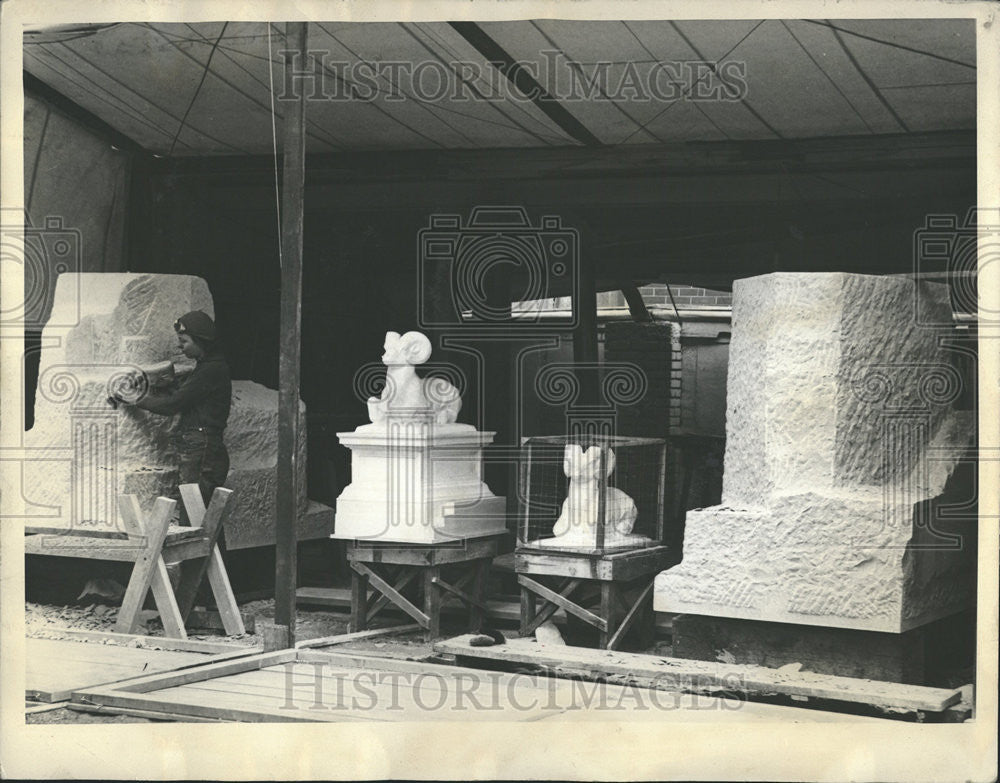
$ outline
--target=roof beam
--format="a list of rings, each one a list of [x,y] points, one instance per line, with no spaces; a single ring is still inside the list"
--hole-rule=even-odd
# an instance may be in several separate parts
[[[496,69],[562,130],[581,144],[593,147],[603,146],[603,143],[549,93],[533,76],[475,22],[450,22],[449,25],[482,55]]]
[[[112,145],[124,151],[149,155],[153,154],[132,139],[87,110],[60,92],[25,70],[23,74],[23,84],[25,92],[33,94],[50,104],[62,113],[98,135],[109,140]]]
[[[518,181],[549,179],[555,180],[610,177],[661,177],[683,174],[741,174],[808,171],[831,172],[913,171],[976,166],[976,132],[971,130],[846,137],[824,137],[807,139],[701,142],[590,147],[555,147],[514,149],[387,151],[313,154],[308,156],[312,183],[443,182],[481,182],[484,178]],[[269,155],[180,157],[154,161],[157,172],[179,176],[261,176],[273,177],[273,158]]]

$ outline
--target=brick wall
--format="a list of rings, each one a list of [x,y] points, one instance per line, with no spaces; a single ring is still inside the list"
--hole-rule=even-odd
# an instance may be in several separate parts
[[[682,285],[673,285],[669,287],[673,294],[673,300],[678,308],[732,306],[732,292],[719,291]],[[668,286],[663,284],[650,284],[639,289],[645,303],[649,306],[671,306],[671,301],[668,290]]]
[[[673,300],[677,307],[686,309],[704,307],[713,307],[732,306],[732,293],[683,285],[672,285],[668,287],[673,292]],[[514,313],[522,310],[531,312],[572,309],[572,301],[570,297],[557,297],[530,303],[514,303]],[[651,284],[638,288],[647,307],[672,307],[667,284]],[[597,293],[597,308],[623,308],[627,306],[625,298],[620,290]]]
[[[628,435],[666,437],[670,427],[678,427],[680,414],[681,372],[680,325],[669,322],[638,323],[621,321],[607,323],[604,328],[604,360],[606,365],[618,362],[629,362],[641,368],[647,378],[647,390],[643,399],[632,405],[621,405],[618,412],[618,434]]]

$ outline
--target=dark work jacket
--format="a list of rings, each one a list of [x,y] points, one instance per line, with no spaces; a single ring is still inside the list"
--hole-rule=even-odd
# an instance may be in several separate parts
[[[222,353],[210,353],[197,360],[195,368],[180,384],[176,390],[163,394],[149,394],[135,404],[140,408],[163,415],[181,414],[179,425],[180,430],[202,428],[209,432],[222,433],[226,426],[231,406],[232,386],[229,367]]]

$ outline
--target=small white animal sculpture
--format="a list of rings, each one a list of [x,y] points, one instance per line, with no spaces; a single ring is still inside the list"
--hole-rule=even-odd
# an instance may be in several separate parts
[[[462,402],[456,387],[446,380],[438,377],[420,378],[415,371],[415,366],[426,362],[431,354],[431,341],[422,333],[411,331],[401,335],[395,331],[386,332],[382,361],[387,367],[386,384],[380,397],[369,397],[368,404],[369,419],[374,423],[382,423],[390,413],[417,418],[430,413],[436,424],[448,424],[456,421]]]
[[[553,528],[553,535],[557,537],[567,535],[574,538],[581,535],[591,536],[598,523],[599,482],[606,482],[615,467],[615,453],[609,448],[606,455],[604,476],[599,475],[601,464],[601,446],[591,446],[585,453],[580,445],[572,444],[565,447],[563,469],[569,480],[567,497],[562,506],[561,513]],[[630,534],[637,517],[637,508],[632,498],[624,492],[614,487],[606,487],[605,502],[605,535],[610,537]]]

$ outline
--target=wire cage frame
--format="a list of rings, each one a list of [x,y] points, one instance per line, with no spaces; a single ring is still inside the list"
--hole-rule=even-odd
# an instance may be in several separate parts
[[[517,549],[560,554],[600,554],[657,546],[663,544],[666,473],[666,443],[665,439],[589,434],[550,436],[533,436],[522,439],[519,462],[517,537]]]

